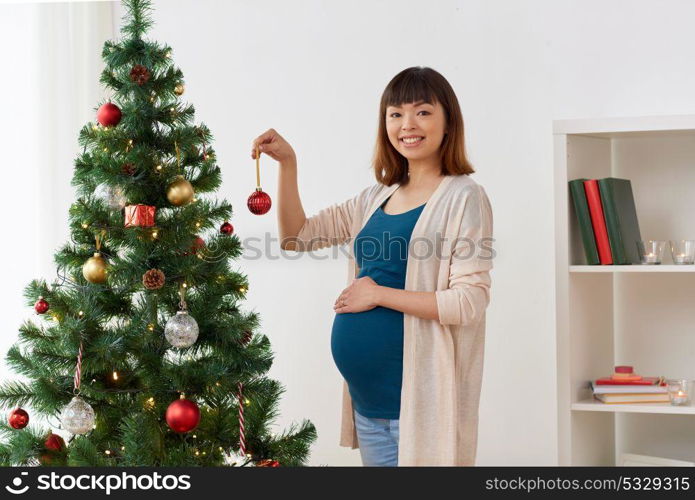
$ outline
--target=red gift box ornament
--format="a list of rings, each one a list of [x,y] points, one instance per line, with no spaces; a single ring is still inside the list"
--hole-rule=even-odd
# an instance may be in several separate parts
[[[256,190],[248,197],[247,204],[248,208],[253,214],[262,215],[269,211],[272,203],[269,195],[263,191],[260,185],[260,175],[259,162],[260,154],[258,144],[256,147],[256,163],[257,185]]]
[[[137,204],[139,205],[129,205],[125,207],[125,216],[124,227],[152,227],[155,223],[155,219],[156,207],[152,206]]]

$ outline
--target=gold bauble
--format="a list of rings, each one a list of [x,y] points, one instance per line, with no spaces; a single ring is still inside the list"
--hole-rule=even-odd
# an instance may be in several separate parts
[[[185,205],[191,202],[194,196],[194,190],[190,182],[182,176],[177,176],[173,182],[167,187],[167,198],[172,205],[177,206]]]
[[[180,96],[184,94],[185,88],[184,84],[180,83],[175,86],[174,93],[178,96]]]
[[[88,259],[83,266],[83,275],[86,280],[91,283],[100,284],[106,282],[107,266],[105,261],[99,252],[96,252],[93,257]]]

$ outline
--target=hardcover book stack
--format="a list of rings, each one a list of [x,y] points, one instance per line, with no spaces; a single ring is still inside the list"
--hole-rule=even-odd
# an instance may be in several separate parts
[[[569,187],[585,253],[587,265],[628,265],[641,263],[638,247],[638,243],[641,239],[635,204],[630,180],[609,177],[601,179],[588,179],[582,178],[569,181]]]
[[[591,382],[594,398],[608,404],[653,403],[660,403],[669,402],[669,397],[667,385],[663,377],[643,377],[634,373],[632,366],[616,366],[614,375],[608,377],[600,378]]]

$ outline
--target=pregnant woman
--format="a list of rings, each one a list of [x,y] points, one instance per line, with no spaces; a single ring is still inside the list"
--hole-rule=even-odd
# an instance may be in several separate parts
[[[381,97],[377,139],[373,165],[376,182],[346,201],[329,206],[308,219],[302,208],[297,185],[297,162],[293,148],[272,128],[253,141],[253,159],[257,148],[279,162],[278,222],[283,250],[307,251],[349,242],[349,281],[335,301],[331,346],[333,357],[343,379],[343,404],[340,445],[359,449],[364,466],[474,465],[477,445],[479,400],[482,376],[486,309],[490,301],[493,213],[485,190],[469,176],[474,171],[465,154],[463,120],[456,95],[444,76],[430,68],[413,66],[393,77]]]

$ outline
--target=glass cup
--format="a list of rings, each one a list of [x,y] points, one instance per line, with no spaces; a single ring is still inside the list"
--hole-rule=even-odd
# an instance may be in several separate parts
[[[689,386],[689,381],[685,379],[673,379],[668,381],[668,392],[671,405],[677,406],[686,405],[690,403]]]
[[[637,242],[639,255],[641,260],[641,264],[661,264],[665,247],[666,241],[656,240],[645,240]]]
[[[670,243],[671,253],[674,264],[689,264],[691,265],[695,263],[695,240],[671,240]]]

